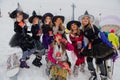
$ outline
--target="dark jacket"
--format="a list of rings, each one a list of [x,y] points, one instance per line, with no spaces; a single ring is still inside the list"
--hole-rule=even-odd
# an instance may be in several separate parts
[[[49,34],[49,31],[52,31],[52,28],[48,25],[43,24],[42,26],[42,30],[43,34]]]
[[[33,24],[31,30],[32,34],[32,38],[36,40],[39,40],[40,38],[40,36],[37,36],[38,32],[39,32],[40,28],[38,24],[34,25]]]
[[[98,35],[100,31],[99,30],[94,24],[93,26],[94,30],[93,32],[93,29],[90,27],[85,26],[84,32],[84,36],[88,38],[87,39],[90,41],[88,42],[93,42],[93,44],[97,44],[103,41],[99,38],[99,36]]]
[[[17,24],[19,24],[19,22],[15,22],[14,25],[14,31],[19,34],[23,34],[23,35],[27,34],[27,26],[24,26],[23,28]]]

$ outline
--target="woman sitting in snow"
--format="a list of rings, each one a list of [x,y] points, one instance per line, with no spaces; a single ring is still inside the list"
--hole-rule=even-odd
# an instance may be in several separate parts
[[[83,51],[84,47],[84,43],[83,38],[84,38],[82,30],[79,29],[79,28],[81,24],[79,21],[70,21],[69,23],[68,21],[67,28],[69,31],[70,29],[70,36],[69,36],[73,46],[74,46],[74,51],[77,57],[76,64],[75,63],[73,74],[74,72],[74,76],[78,76],[79,66],[81,68],[80,71],[84,72],[84,67],[85,63],[84,65],[85,61],[85,57],[83,56],[78,55]]]
[[[66,50],[74,51],[74,47],[65,39],[61,37],[63,36],[60,34],[56,34],[54,38],[54,41],[50,46],[48,53],[48,60],[49,60],[51,65],[50,68],[50,72],[51,80],[66,80],[68,73],[71,73],[70,66],[71,65],[68,59],[68,57],[66,53]]]
[[[52,28],[53,26],[52,22],[53,14],[51,13],[46,13],[43,15],[42,22],[43,22],[42,29],[43,34],[42,41],[43,45],[46,50],[46,56],[47,54],[48,51],[47,51],[50,44],[52,43],[53,39],[53,32]],[[46,57],[46,59],[47,59],[47,58]]]
[[[28,32],[27,29],[26,23],[23,21],[29,17],[29,15],[25,13],[24,13],[20,7],[19,3],[18,5],[18,8],[15,10],[10,14],[10,18],[15,19],[16,19],[15,23],[14,24],[14,29],[15,33],[10,42],[10,46],[13,47],[20,47],[22,49],[23,53],[22,58],[20,60],[20,67],[23,68],[29,68],[29,67],[26,62],[26,61],[31,54],[34,53],[35,50],[34,47],[33,39],[26,33]]]
[[[35,48],[37,49],[35,53],[36,54],[36,58],[33,60],[32,64],[38,67],[39,67],[43,64],[40,62],[42,58],[42,56],[45,52],[45,49],[44,49],[40,40],[40,36],[42,35],[42,30],[41,32],[39,21],[42,17],[43,16],[37,15],[35,11],[33,11],[33,15],[29,18],[29,21],[32,25],[31,29],[32,37],[34,40]]]

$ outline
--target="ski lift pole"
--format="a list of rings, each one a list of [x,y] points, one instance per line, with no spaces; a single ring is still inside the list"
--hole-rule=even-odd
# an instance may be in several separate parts
[[[76,7],[74,3],[72,5],[72,20],[74,20],[75,16],[75,9]]]

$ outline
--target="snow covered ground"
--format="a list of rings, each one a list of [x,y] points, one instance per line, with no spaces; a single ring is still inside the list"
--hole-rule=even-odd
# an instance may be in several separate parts
[[[15,1],[15,0],[6,0],[6,3],[5,0],[1,0],[3,1],[0,0],[0,1],[5,3],[4,4],[1,4],[0,2],[0,7],[4,8],[3,9],[3,13],[1,14],[5,14],[1,17],[3,18],[0,18],[0,80],[9,80],[9,79],[6,75],[6,63],[7,59],[10,54],[17,53],[21,55],[21,50],[17,48],[10,48],[8,44],[10,40],[10,39],[14,33],[13,30],[13,20],[12,20],[8,17],[7,12],[12,10],[16,8],[16,5],[15,6],[16,2],[14,2],[13,1]],[[32,55],[30,60],[27,63],[30,65],[30,69],[21,69],[19,74],[18,75],[18,80],[48,80],[48,78],[45,74],[45,70],[46,64],[44,58],[44,56],[42,61],[43,65],[41,68],[38,68],[34,66],[31,64],[33,59],[34,59],[34,57],[36,56]],[[85,73],[82,73],[80,72],[78,77],[76,77],[70,76],[72,77],[68,80],[88,80],[88,79],[90,75],[86,65],[85,71],[86,69]],[[115,68],[113,78],[113,80],[120,80],[120,58],[116,61],[115,66]],[[10,5],[12,4],[12,2],[14,6]],[[23,0],[21,0],[22,3]],[[24,7],[26,6],[24,5],[23,5]],[[33,11],[33,8],[32,9]]]
[[[6,16],[2,16],[4,17],[0,18],[0,25],[1,23],[0,30],[0,80],[9,80],[9,79],[6,75],[6,61],[9,55],[15,53],[17,53],[21,55],[21,50],[17,48],[10,48],[8,44],[10,39],[14,33],[13,30],[13,21]],[[34,55],[32,55],[30,60],[27,62],[30,66],[30,69],[21,69],[19,74],[18,75],[18,80],[48,80],[48,78],[45,74],[45,66],[46,68],[45,64],[46,65],[44,58],[44,56],[42,61],[43,65],[41,68],[38,68],[34,66],[31,64],[33,59],[34,59]],[[74,80],[79,79],[84,80],[88,80],[88,79],[90,75],[88,69],[87,71],[87,67],[86,65],[86,69],[85,73],[82,73],[80,72],[78,77],[74,78],[73,76],[68,80]],[[120,60],[119,58],[115,64],[115,69],[114,73],[113,80],[120,80],[119,73],[120,75]]]

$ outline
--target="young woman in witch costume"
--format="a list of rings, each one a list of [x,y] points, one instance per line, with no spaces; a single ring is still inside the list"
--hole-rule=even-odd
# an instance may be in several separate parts
[[[79,29],[79,28],[81,24],[79,21],[70,21],[69,23],[68,21],[67,28],[69,31],[70,29],[70,35],[69,36],[73,46],[74,46],[74,51],[77,57],[76,64],[75,63],[73,74],[74,72],[74,76],[78,76],[78,72],[79,70],[78,70],[80,66],[80,70],[80,71],[84,72],[84,67],[85,63],[84,65],[85,61],[85,57],[83,56],[78,55],[83,51],[84,47],[84,43],[83,39],[84,37],[82,32],[83,31]]]
[[[88,14],[87,10],[84,15],[80,16],[79,19],[81,21],[82,29],[84,33],[84,36],[88,39],[88,43],[87,47],[85,47],[82,54],[80,55],[84,55],[87,56],[87,62],[89,71],[90,69],[91,77],[90,76],[89,80],[97,80],[97,77],[95,69],[93,65],[93,58],[95,58],[96,62],[96,64],[99,68],[101,73],[100,74],[101,80],[107,80],[107,71],[105,67],[104,60],[113,55],[113,51],[112,47],[113,47],[112,45],[107,39],[104,34],[105,33],[100,32],[98,28],[94,25],[92,25],[92,23],[94,20],[94,16]]]
[[[52,22],[53,14],[51,13],[47,13],[43,15],[42,22],[43,22],[42,29],[43,34],[42,41],[43,45],[46,50],[46,54],[48,49],[48,48],[51,43],[52,43],[53,39],[53,32],[52,28],[53,26]]]
[[[44,49],[42,44],[40,40],[40,36],[42,35],[42,29],[41,31],[39,22],[42,18],[43,17],[39,15],[38,16],[34,10],[33,13],[31,17],[30,16],[29,21],[32,25],[31,29],[32,37],[34,40],[35,48],[38,50],[34,53],[36,54],[36,58],[33,60],[32,64],[38,67],[39,67],[43,64],[40,62],[42,58],[42,56],[45,52],[45,49]]]
[[[54,26],[53,27],[53,33],[54,35],[58,33],[61,34],[62,34],[63,37],[67,39],[65,33],[65,29],[63,25],[65,19],[64,16],[58,15],[56,16],[54,16],[52,21],[53,21]]]
[[[27,32],[27,27],[24,21],[26,19],[30,16],[29,15],[23,12],[19,4],[18,3],[18,8],[11,13],[10,14],[10,18],[15,19],[16,19],[15,23],[14,24],[14,31],[15,33],[12,38],[10,42],[10,46],[13,47],[20,47],[22,49],[23,53],[22,58],[20,60],[20,67],[23,68],[29,68],[29,67],[26,62],[26,61],[31,54],[34,53],[35,50],[34,47],[33,39],[27,34],[28,30]]]
[[[48,53],[48,60],[49,60],[51,64],[50,69],[50,75],[51,79],[49,80],[66,80],[68,73],[71,73],[70,66],[71,65],[68,59],[68,57],[66,53],[66,50],[74,51],[74,46],[73,48],[72,44],[69,43],[66,39],[62,38],[62,35],[60,34],[56,34],[54,37],[54,41],[50,46]]]

